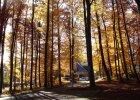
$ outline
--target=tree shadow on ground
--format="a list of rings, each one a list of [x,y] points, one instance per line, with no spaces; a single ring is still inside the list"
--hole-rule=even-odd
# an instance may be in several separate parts
[[[14,95],[14,100],[73,100],[77,99],[82,100],[91,100],[89,99],[93,98],[93,96],[99,93],[99,90],[95,88],[93,89],[92,89],[88,87],[81,88],[81,87],[79,88],[75,87],[77,88],[72,87],[69,87],[65,88],[57,88],[45,90],[39,91],[34,93],[24,94],[18,95]]]
[[[12,100],[78,100],[76,99],[81,100],[139,100],[140,94],[140,84],[137,84],[133,82],[131,83],[121,83],[116,81],[108,82],[105,81],[101,82],[97,82],[95,88],[90,88],[88,85],[88,84],[83,85],[82,83],[81,87],[78,83],[79,86],[75,87],[69,87],[67,86],[55,88],[52,89],[42,90],[37,91],[26,94],[14,95],[14,99]],[[13,99],[8,99],[11,100]]]

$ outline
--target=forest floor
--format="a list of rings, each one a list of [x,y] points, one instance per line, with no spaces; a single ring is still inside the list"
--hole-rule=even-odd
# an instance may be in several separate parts
[[[83,81],[84,82],[80,82],[73,84],[73,88],[71,84],[63,86],[64,87],[55,88],[53,89],[43,90],[27,93],[29,94],[19,94],[17,95],[0,98],[0,100],[140,100],[140,84],[138,84],[135,82],[119,83],[121,82],[115,81],[110,82],[104,81],[102,81],[96,82],[96,87],[91,89],[90,87],[89,89],[89,85],[88,83]]]

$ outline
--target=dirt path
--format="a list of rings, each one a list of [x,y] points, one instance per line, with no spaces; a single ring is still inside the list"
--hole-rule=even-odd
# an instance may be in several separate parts
[[[128,84],[124,83],[120,83],[116,81],[111,82],[101,81],[103,82],[98,82],[96,83],[97,87],[92,89],[90,87],[89,89],[89,84],[85,82],[79,83],[74,84],[72,88],[71,85],[68,85],[63,87],[51,89],[38,91],[36,92],[30,92],[32,93],[18,95],[12,96],[5,98],[0,98],[0,100],[140,100],[140,85],[133,82]]]

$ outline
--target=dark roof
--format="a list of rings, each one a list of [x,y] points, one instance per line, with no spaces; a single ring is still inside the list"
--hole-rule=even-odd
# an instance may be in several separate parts
[[[77,62],[76,65],[77,69],[76,67],[76,71],[81,72],[88,71],[89,69],[88,65],[86,64],[81,65],[81,64]]]

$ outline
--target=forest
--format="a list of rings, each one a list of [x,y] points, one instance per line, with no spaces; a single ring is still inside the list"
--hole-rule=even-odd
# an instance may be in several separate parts
[[[90,88],[96,87],[96,78],[98,77],[110,82],[114,80],[121,82],[126,82],[133,81],[140,84],[140,15],[140,0],[0,0],[0,94],[4,93],[5,91],[9,91],[9,93],[14,93],[14,91],[19,90],[21,91],[39,89],[43,88],[44,89],[53,88],[59,86],[63,86],[64,84],[68,84],[70,83],[63,78],[67,75],[73,83],[75,79],[75,74],[77,70],[76,63],[83,64],[87,64],[88,68],[88,72],[89,84]]]

